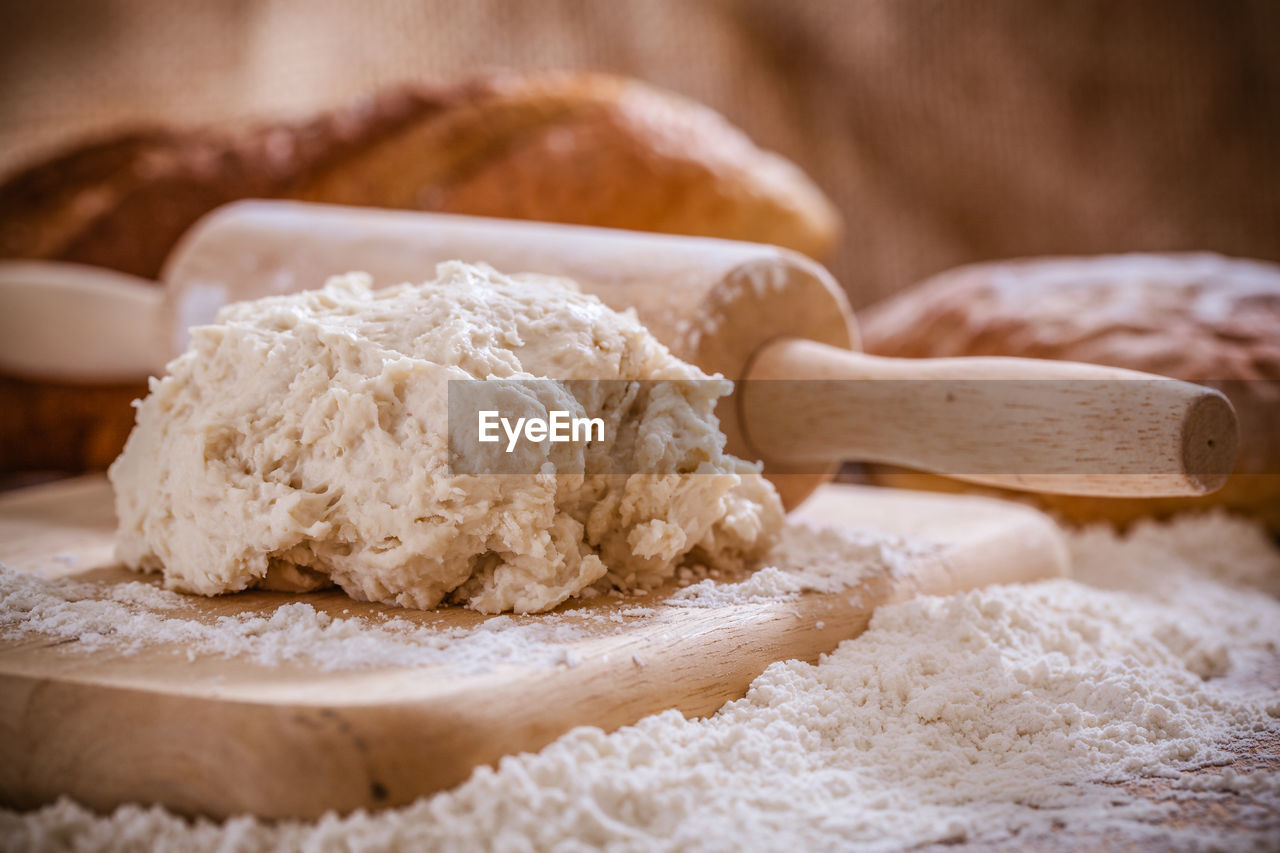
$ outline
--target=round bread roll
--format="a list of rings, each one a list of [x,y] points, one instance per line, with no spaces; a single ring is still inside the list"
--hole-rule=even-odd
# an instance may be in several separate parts
[[[1075,521],[1103,519],[1123,524],[1141,517],[1219,506],[1250,514],[1280,528],[1280,266],[1207,254],[1132,255],[1034,259],[967,266],[939,275],[860,314],[866,351],[895,357],[1014,356],[1081,361],[1145,371],[1219,387],[1235,405],[1241,428],[1240,451],[1235,471],[1222,491],[1204,497],[1168,499],[1113,499],[1039,495],[1036,500]],[[972,487],[938,477],[878,467],[873,472],[879,482],[908,487],[956,490]]]

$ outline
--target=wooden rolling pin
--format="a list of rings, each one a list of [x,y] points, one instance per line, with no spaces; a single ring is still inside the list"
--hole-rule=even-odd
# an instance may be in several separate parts
[[[1218,391],[1149,374],[1076,363],[1003,358],[896,360],[858,354],[856,325],[843,293],[824,268],[793,252],[765,245],[549,224],[296,203],[252,201],[234,203],[211,213],[188,232],[163,268],[164,295],[146,327],[103,330],[110,336],[153,335],[156,362],[185,348],[188,326],[209,322],[227,302],[317,287],[331,274],[364,269],[382,284],[430,279],[435,263],[446,260],[483,261],[506,273],[527,271],[567,276],[614,308],[631,309],[676,355],[740,383],[718,412],[732,453],[762,460],[789,507],[796,505],[843,460],[886,462],[1010,488],[1088,495],[1166,496],[1203,494],[1221,486],[1236,457],[1236,422],[1230,403]]]

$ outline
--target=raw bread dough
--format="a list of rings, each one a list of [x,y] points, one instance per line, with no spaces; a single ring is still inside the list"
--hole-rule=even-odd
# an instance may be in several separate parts
[[[685,562],[728,567],[765,551],[783,522],[780,501],[757,467],[727,454],[712,408],[731,386],[676,358],[629,313],[619,314],[567,283],[538,277],[506,277],[488,268],[455,262],[440,265],[435,282],[373,290],[368,276],[353,274],[333,279],[321,290],[227,306],[213,325],[194,329],[191,350],[171,363],[139,407],[136,427],[109,474],[116,491],[119,560],[138,570],[163,571],[167,587],[210,595],[258,586],[298,590],[335,582],[355,598],[431,609],[447,598],[484,612],[545,610],[585,591],[650,587],[670,577]],[[578,401],[586,416],[606,419],[606,441],[588,445],[543,444],[549,463],[536,475],[451,474],[447,457],[448,379],[700,379],[704,381],[634,385],[634,400],[602,391]],[[514,415],[540,414],[554,402],[574,402],[560,382],[547,382],[541,395],[512,383]],[[652,471],[659,457],[677,474],[556,474],[555,469],[581,471],[586,453],[590,470]]]

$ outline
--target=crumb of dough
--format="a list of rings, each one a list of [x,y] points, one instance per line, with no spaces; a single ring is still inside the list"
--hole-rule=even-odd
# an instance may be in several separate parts
[[[116,556],[133,569],[161,572],[170,589],[210,595],[257,587],[300,591],[335,583],[354,598],[428,609],[448,599],[486,613],[543,611],[577,595],[656,587],[688,560],[716,568],[735,568],[767,551],[782,522],[781,503],[757,466],[727,454],[713,408],[732,386],[678,359],[629,313],[618,313],[566,282],[529,276],[506,277],[487,267],[452,262],[440,265],[435,282],[376,290],[362,273],[336,277],[320,290],[227,306],[212,325],[193,329],[191,350],[171,363],[139,406],[136,427],[110,473],[120,525]],[[448,379],[687,380],[647,386],[625,405],[606,393],[580,402],[585,414],[617,427],[579,453],[625,455],[617,470],[644,471],[654,453],[676,463],[667,474],[556,474],[553,466],[529,475],[452,474],[447,447]]]

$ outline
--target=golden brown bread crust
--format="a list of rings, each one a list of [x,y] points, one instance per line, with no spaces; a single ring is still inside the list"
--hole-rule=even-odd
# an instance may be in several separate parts
[[[205,129],[140,131],[89,145],[22,172],[0,186],[0,257],[45,258],[95,264],[154,279],[177,238],[202,215],[222,203],[249,197],[284,198],[537,219],[772,242],[813,255],[825,253],[837,237],[838,218],[829,202],[794,165],[753,145],[712,110],[629,80],[587,73],[491,77],[444,89],[402,89],[370,98],[302,124],[265,126],[234,134]]]
[[[827,200],[789,161],[760,150],[712,110],[619,78],[577,76],[568,87],[564,78],[518,79],[487,98],[480,109],[455,111],[421,132],[428,140],[414,139],[412,133],[401,134],[362,154],[365,163],[388,172],[389,164],[406,163],[421,170],[427,165],[412,152],[425,146],[453,153],[452,169],[423,173],[404,182],[418,194],[395,199],[396,206],[738,239],[777,244],[814,256],[824,255],[836,240],[838,218]],[[318,201],[335,198],[334,187],[311,185],[306,196]],[[372,203],[358,195],[337,198],[352,203]],[[346,168],[340,179],[371,170]]]
[[[1142,500],[1041,496],[1040,502],[1075,520],[1106,519],[1122,523],[1144,516],[1218,506],[1249,513],[1280,527],[1280,314],[1280,266],[1205,254],[1129,255],[1031,260],[975,265],[944,273],[863,313],[861,320],[867,352],[900,357],[1003,355],[1082,361],[1140,370],[1215,385],[1231,399],[1241,423],[1241,442],[1236,471],[1222,490],[1204,498]],[[956,488],[926,475],[878,470],[879,481],[909,487]]]
[[[400,128],[414,117],[425,118],[441,108],[448,98],[425,92],[395,92],[359,103],[300,125],[256,128],[235,136],[207,130],[142,130],[90,144],[19,173],[0,186],[0,257],[56,259],[102,266],[149,278],[157,277],[165,257],[184,231],[215,206],[244,197],[278,197],[287,194],[292,182],[342,160],[353,149]]]
[[[156,279],[171,248],[191,225],[216,206],[242,198],[282,198],[544,220],[770,242],[817,256],[833,247],[839,218],[823,194],[792,164],[757,147],[712,110],[632,81],[603,75],[557,74],[495,76],[445,88],[409,88],[383,93],[303,123],[270,125],[235,133],[201,130],[146,129],[93,143],[26,170],[0,185],[0,257],[53,259],[101,266]],[[90,388],[4,380],[0,385],[0,406],[16,414],[0,420],[0,471],[44,467],[79,470],[105,467],[122,445],[133,417],[120,393],[92,396]],[[45,427],[62,419],[67,427],[50,432]]]

